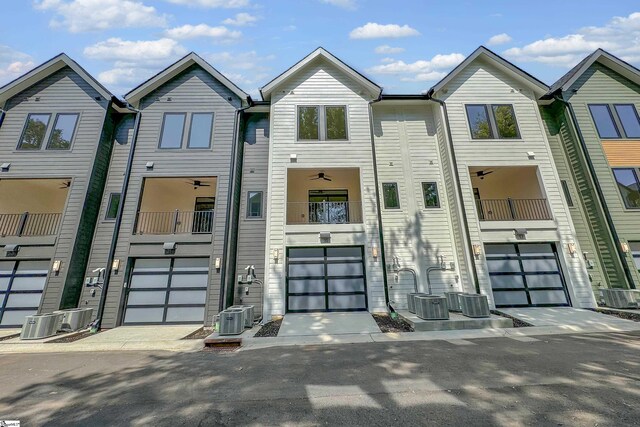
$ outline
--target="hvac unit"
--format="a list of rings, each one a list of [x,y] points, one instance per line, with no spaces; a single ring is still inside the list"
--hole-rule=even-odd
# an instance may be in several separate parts
[[[623,289],[603,289],[601,290],[606,306],[613,308],[618,308],[622,309],[627,308],[639,308],[640,295],[638,295],[638,291]]]
[[[471,294],[463,295],[459,297],[461,305],[461,310],[463,315],[467,317],[474,318],[483,318],[490,317],[490,311],[487,296],[483,295]]]
[[[220,326],[219,335],[236,335],[240,334],[244,331],[245,323],[245,318],[246,310],[240,309],[229,309],[222,311],[219,315],[219,324]]]
[[[68,309],[56,311],[55,310],[54,314],[59,313],[63,314],[62,322],[59,329],[65,331],[73,332],[83,328],[87,326],[91,321],[93,312],[93,308],[76,308],[72,309]]]
[[[63,313],[49,313],[47,314],[35,315],[27,316],[23,325],[20,336],[20,339],[24,340],[39,339],[46,338],[55,335],[61,323],[63,317]]]
[[[458,312],[462,311],[460,299],[460,296],[466,294],[463,292],[445,292],[445,296],[447,299],[448,306],[450,311],[454,312]]]
[[[415,314],[416,312],[415,297],[418,296],[429,296],[429,294],[423,293],[408,293],[407,295],[407,299],[408,311],[411,313]]]
[[[229,309],[240,309],[245,311],[245,327],[248,328],[252,328],[255,317],[254,318],[255,313],[255,309],[253,305],[248,305],[244,304],[242,305],[235,305],[228,308]]]
[[[447,301],[446,297],[434,296],[415,296],[415,307],[417,316],[424,320],[444,320],[449,319],[449,313]]]

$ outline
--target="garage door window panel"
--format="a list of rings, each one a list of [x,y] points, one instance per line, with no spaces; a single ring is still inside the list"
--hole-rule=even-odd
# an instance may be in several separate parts
[[[313,293],[324,294],[325,290],[325,283],[324,279],[319,279],[313,280],[289,280],[289,294],[303,293],[309,294]]]
[[[30,260],[28,261],[6,261],[0,262],[0,326],[22,326],[25,316],[36,314],[40,304],[50,265],[50,260]]]

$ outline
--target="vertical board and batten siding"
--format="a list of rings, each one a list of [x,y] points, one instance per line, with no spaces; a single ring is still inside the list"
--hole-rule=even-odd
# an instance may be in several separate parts
[[[194,65],[145,97],[140,101],[141,119],[129,185],[115,257],[121,260],[121,273],[112,276],[105,308],[104,327],[115,327],[122,307],[122,296],[123,284],[130,259],[131,239],[144,178],[165,177],[194,177],[217,176],[216,203],[211,244],[188,245],[192,235],[168,235],[164,241],[177,242],[176,256],[187,253],[191,256],[205,256],[210,257],[209,284],[205,322],[209,323],[218,310],[220,291],[220,272],[214,268],[215,258],[222,258],[231,158],[236,110],[241,107],[241,100],[226,87],[199,66]],[[158,147],[164,112],[214,112],[213,140],[211,149],[159,149]],[[163,256],[162,243],[137,246],[136,257],[148,250],[148,256]],[[145,164],[150,161],[154,162],[153,171],[147,171]],[[185,191],[193,189],[185,184]],[[186,132],[190,123],[185,123]],[[121,159],[126,162],[126,156]]]
[[[397,182],[399,193],[400,209],[385,209],[383,203],[381,209],[386,258],[389,265],[396,255],[402,267],[415,269],[417,275],[419,292],[428,292],[426,273],[428,267],[439,265],[439,256],[443,257],[448,266],[453,261],[456,265],[456,271],[434,271],[429,275],[433,293],[442,294],[447,291],[462,290],[459,280],[457,249],[451,222],[449,202],[444,178],[433,113],[432,105],[412,106],[387,105],[383,103],[374,105],[374,129],[379,186],[386,182]],[[388,283],[390,303],[397,308],[406,309],[406,294],[415,290],[412,273],[402,271],[395,282],[394,273],[389,271]],[[440,207],[425,209],[422,188],[422,182],[437,182]]]
[[[583,136],[607,205],[619,238],[628,241],[640,241],[640,210],[632,210],[625,207],[609,164],[605,155],[602,144],[588,108],[588,104],[634,104],[636,109],[640,111],[640,87],[632,82],[597,62],[596,62],[571,86],[565,95],[573,108]],[[640,275],[630,254],[626,260],[635,282],[636,287],[640,287]],[[622,276],[619,285],[624,282]],[[632,166],[640,167],[640,164]]]
[[[237,236],[237,252],[235,278],[239,275],[246,275],[245,266],[254,265],[256,277],[264,282],[265,276],[265,270],[264,266],[266,241],[266,213],[268,182],[269,132],[269,115],[265,113],[255,113],[249,115],[245,126],[244,139],[240,142],[244,144],[242,179],[240,194],[239,226]],[[245,295],[243,286],[236,285],[235,303],[250,304],[256,306],[256,312],[262,308],[263,288],[253,283],[249,288],[249,295]],[[263,195],[263,213],[262,218],[247,218],[247,197],[249,191],[261,191]]]
[[[469,170],[470,166],[537,166],[542,186],[554,219],[554,226],[544,229],[536,229],[534,222],[522,221],[521,226],[528,229],[526,242],[541,241],[557,242],[558,251],[573,305],[579,307],[590,307],[595,305],[585,264],[581,256],[570,256],[566,249],[568,243],[577,241],[575,232],[562,191],[538,108],[535,95],[520,82],[483,59],[479,59],[469,65],[447,85],[447,93],[437,95],[446,101],[461,182],[472,242],[476,244],[495,242],[516,241],[512,228],[496,231],[481,231],[475,204]],[[521,139],[515,140],[472,140],[465,110],[465,104],[501,104],[512,104],[517,118]],[[491,286],[484,255],[475,261],[481,293],[488,295],[492,304]],[[527,152],[535,152],[535,160],[528,159]]]
[[[285,314],[285,248],[288,239],[304,246],[320,246],[318,231],[287,235],[286,217],[287,171],[289,167],[318,169],[329,168],[358,168],[360,173],[363,216],[363,225],[356,225],[360,232],[335,233],[342,225],[324,225],[321,231],[333,231],[331,245],[364,245],[369,311],[386,311],[383,273],[381,256],[374,260],[372,256],[371,244],[380,245],[379,239],[370,129],[368,99],[364,89],[323,58],[318,58],[308,64],[276,89],[272,95],[271,114],[271,139],[269,157],[269,185],[267,201],[267,243],[265,260],[267,278],[265,292],[265,317]],[[297,105],[347,105],[348,142],[296,142]],[[280,258],[276,264],[270,255],[275,248],[280,250]],[[290,154],[297,154],[297,163],[291,163]]]
[[[0,130],[0,157],[2,161],[11,163],[10,171],[2,174],[4,178],[72,178],[72,183],[68,193],[66,204],[55,245],[55,250],[52,260],[61,260],[61,269],[58,275],[49,274],[39,311],[50,312],[59,308],[61,297],[67,278],[70,260],[75,242],[79,222],[86,200],[88,185],[98,147],[109,100],[104,99],[96,100],[100,95],[96,90],[69,67],[65,67],[44,79],[7,101],[5,108],[7,114]],[[29,113],[51,113],[51,121],[55,120],[55,113],[79,113],[76,131],[70,150],[53,151],[45,149],[31,152],[16,150]]]

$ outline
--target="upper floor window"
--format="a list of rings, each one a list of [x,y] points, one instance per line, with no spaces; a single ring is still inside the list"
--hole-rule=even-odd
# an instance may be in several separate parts
[[[640,120],[637,110],[633,104],[614,104],[613,109],[607,104],[590,104],[589,109],[600,138],[604,139],[627,138],[640,138]]]
[[[384,205],[385,209],[399,209],[400,207],[398,189],[397,183],[382,183]]]
[[[502,104],[486,105],[483,104],[479,105],[465,105],[470,128],[471,135],[473,139],[515,139],[520,138],[517,122],[513,106],[509,104]]]
[[[70,148],[79,115],[77,114],[58,114],[57,116],[48,142],[47,149],[56,150],[66,150]]]
[[[110,193],[107,209],[105,216],[106,220],[116,219],[121,199],[121,193]]]
[[[191,119],[191,124],[189,133],[188,148],[210,148],[211,138],[213,126],[213,113],[193,113]]]
[[[437,183],[433,182],[423,182],[422,187],[424,203],[425,208],[435,208],[440,207],[439,202]]]
[[[301,141],[321,141],[348,140],[347,125],[347,111],[346,106],[330,106],[298,106],[297,113],[297,122],[298,126],[297,139]]]
[[[165,113],[162,127],[159,148],[177,149],[181,148],[186,118],[186,113]]]
[[[44,141],[48,136],[48,141],[46,145],[46,150],[66,150],[70,149],[77,125],[79,114],[75,113],[62,113],[56,114],[51,130],[49,130],[52,114],[50,113],[32,113],[28,115],[22,135],[17,147],[18,150],[38,150],[42,149]]]
[[[247,198],[247,218],[262,218],[262,214],[263,192],[261,191],[249,191]]]
[[[29,114],[25,126],[21,139],[17,148],[20,150],[39,150],[42,146],[51,116],[51,114]]]
[[[613,169],[613,173],[617,183],[617,185],[623,200],[626,207],[631,209],[640,208],[640,181],[638,178],[638,170],[633,168],[620,168],[618,169]]]

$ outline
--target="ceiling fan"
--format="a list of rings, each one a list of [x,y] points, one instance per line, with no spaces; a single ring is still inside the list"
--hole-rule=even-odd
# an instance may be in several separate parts
[[[320,172],[316,175],[311,175],[310,178],[312,180],[317,180],[321,179],[327,181],[332,181],[332,179],[327,175],[323,172]]]
[[[72,181],[64,181],[60,183],[59,189],[66,189],[70,188],[71,182]]]
[[[476,176],[480,178],[482,181],[484,178],[484,177],[495,172],[496,171],[490,170],[481,170],[476,172]]]
[[[196,189],[200,187],[209,187],[210,185],[211,184],[204,183],[200,180],[192,180],[186,182],[191,185]]]

